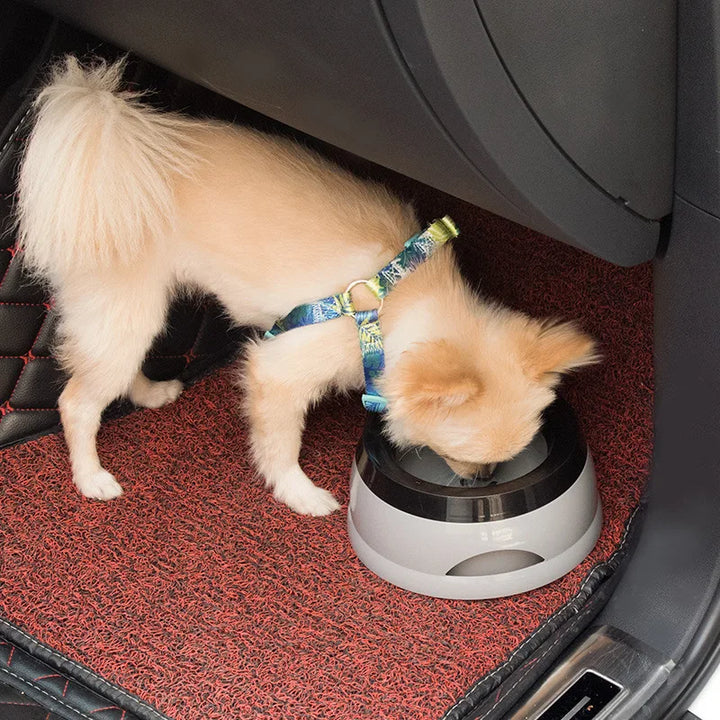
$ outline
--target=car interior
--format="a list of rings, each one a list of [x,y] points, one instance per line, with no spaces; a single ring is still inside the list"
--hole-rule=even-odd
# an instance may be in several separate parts
[[[717,665],[720,648],[720,388],[720,3],[709,0],[580,0],[357,0],[353,3],[159,0],[0,0],[0,536],[0,717],[189,720],[237,718],[441,718],[445,720],[693,719],[689,707]],[[376,179],[413,203],[426,221],[449,214],[461,230],[454,247],[462,272],[479,292],[535,315],[575,319],[599,340],[604,361],[563,381],[560,394],[575,408],[595,461],[604,519],[600,540],[587,558],[564,578],[529,593],[479,601],[443,600],[409,593],[382,581],[360,564],[349,546],[344,509],[325,519],[294,516],[265,493],[250,464],[233,367],[253,330],[232,326],[213,297],[179,298],[143,367],[151,379],[181,378],[187,388],[175,405],[139,411],[123,400],[107,409],[98,442],[127,487],[126,497],[104,504],[77,497],[70,480],[56,404],[65,379],[52,350],[58,321],[50,291],[23,269],[13,217],[17,166],[31,127],[33,97],[53,61],[67,53],[113,59],[128,54],[127,81],[158,108],[225,120],[292,137],[363,177]],[[350,466],[366,417],[357,397],[338,397],[319,404],[308,417],[302,466],[346,503]]]

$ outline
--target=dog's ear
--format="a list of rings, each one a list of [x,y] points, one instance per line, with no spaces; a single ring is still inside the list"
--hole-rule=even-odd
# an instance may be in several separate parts
[[[482,393],[482,384],[477,372],[462,354],[462,350],[446,340],[417,343],[404,353],[398,363],[391,387],[386,387],[386,393],[393,398],[394,402],[414,411],[426,410],[449,409],[461,406]]]
[[[599,362],[601,358],[597,350],[596,341],[571,322],[562,322],[554,320],[547,320],[533,324],[533,331],[526,338],[524,352],[526,369],[532,377],[552,385],[556,383],[559,375],[581,367]]]

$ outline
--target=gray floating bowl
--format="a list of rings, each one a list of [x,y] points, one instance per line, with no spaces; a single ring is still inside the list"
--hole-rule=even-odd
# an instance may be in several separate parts
[[[545,410],[542,428],[526,449],[512,460],[499,465],[490,482],[463,483],[436,454],[426,448],[401,453],[382,436],[381,416],[370,414],[352,467],[348,525],[351,543],[360,560],[378,576],[404,589],[427,595],[453,599],[487,599],[525,592],[556,580],[578,565],[592,550],[601,532],[602,512],[593,463],[572,408],[560,399]]]

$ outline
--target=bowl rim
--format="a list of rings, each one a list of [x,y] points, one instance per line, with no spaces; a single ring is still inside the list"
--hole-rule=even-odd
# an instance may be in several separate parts
[[[529,512],[553,501],[573,485],[580,475],[587,460],[587,446],[574,411],[565,400],[558,398],[543,411],[543,421],[540,431],[547,445],[547,456],[536,468],[514,479],[497,484],[474,487],[451,487],[432,483],[415,476],[399,465],[396,458],[397,449],[384,437],[382,416],[375,414],[369,414],[356,454],[355,461],[360,480],[376,495],[396,509],[424,518],[449,522],[485,522],[510,518]]]

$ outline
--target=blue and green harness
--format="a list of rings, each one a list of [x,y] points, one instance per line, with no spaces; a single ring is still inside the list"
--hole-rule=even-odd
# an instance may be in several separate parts
[[[396,284],[429,258],[436,250],[450,240],[458,236],[459,232],[453,221],[447,216],[435,221],[424,231],[409,238],[405,243],[402,251],[371,278],[352,281],[343,292],[309,303],[299,305],[278,321],[265,334],[265,338],[272,338],[286,331],[346,316],[354,318],[358,332],[364,372],[365,392],[362,396],[362,404],[368,411],[381,412],[387,408],[387,401],[378,391],[378,383],[385,366],[384,345],[379,319],[385,297]],[[360,284],[365,285],[381,303],[378,308],[363,311],[355,310],[351,295],[353,288]]]

